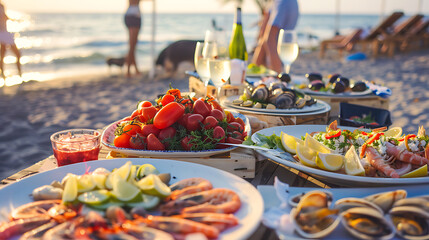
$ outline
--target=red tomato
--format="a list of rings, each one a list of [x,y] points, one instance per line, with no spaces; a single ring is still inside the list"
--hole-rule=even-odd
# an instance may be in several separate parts
[[[238,131],[238,132],[242,133],[244,129],[242,128],[244,127],[240,126],[242,125],[236,122],[232,122],[228,124],[227,131],[230,132]]]
[[[175,128],[170,126],[170,127],[165,128],[160,131],[158,136],[159,140],[163,140],[169,138],[173,138],[176,133],[176,129]]]
[[[131,135],[129,135],[125,133],[121,134],[123,135],[117,136],[116,136],[114,140],[114,144],[116,147],[127,148],[131,148],[130,143],[130,141]]]
[[[151,107],[144,107],[141,109],[141,113],[139,117],[140,121],[143,123],[145,123],[150,120],[156,115],[157,111],[157,109],[153,106],[149,106]]]
[[[165,150],[165,147],[160,141],[154,134],[149,134],[147,137],[147,149],[150,150],[156,150],[158,151]]]
[[[182,148],[187,151],[190,151],[193,146],[193,144],[192,143],[188,143],[194,138],[191,136],[187,136],[183,138],[180,143],[181,143]]]
[[[130,116],[126,117],[120,120],[121,121],[117,124],[122,124],[122,123],[131,121],[132,120]]]
[[[133,111],[133,112],[130,117],[132,119],[134,119],[140,115],[140,110],[136,109],[138,110]]]
[[[211,109],[210,116],[216,117],[215,118],[219,121],[223,121],[221,120],[225,119],[225,114],[221,111],[217,109],[213,109],[212,111]]]
[[[204,120],[203,125],[204,123],[204,128],[207,129],[211,129],[218,125],[218,121],[215,117],[211,116],[207,116]]]
[[[237,144],[241,144],[243,141],[242,140],[231,137],[227,137],[226,142],[228,143]]]
[[[151,107],[152,105],[152,103],[148,101],[143,101],[139,102],[137,109],[139,110],[143,108],[144,107]]]
[[[185,127],[187,126],[188,117],[192,114],[191,113],[187,113],[183,115],[178,121],[179,124]]]
[[[124,126],[123,131],[125,133],[126,133],[131,136],[135,135],[137,133],[141,133],[141,126],[139,124],[133,123],[134,124],[129,124]]]
[[[154,125],[159,129],[163,129],[168,127],[175,123],[178,120],[183,116],[185,110],[184,106],[176,102],[171,102],[159,110],[157,114],[155,115],[154,120]]]
[[[220,105],[217,101],[213,99],[213,100],[210,101],[211,106],[212,104],[213,109],[216,109],[222,111],[220,112],[224,112],[224,111]]]
[[[155,127],[154,124],[147,124],[142,127],[141,132],[143,136],[147,136],[151,134],[155,134],[153,135],[158,136],[161,130]]]
[[[239,133],[241,132],[235,131],[233,132],[232,133],[231,137],[234,137],[232,138],[243,140],[243,134]]]
[[[137,134],[133,136],[129,139],[130,145],[131,148],[136,149],[145,149],[146,147],[146,137],[138,133]]]
[[[172,95],[167,94],[163,96],[161,102],[162,106],[164,106],[171,102],[173,102],[175,99],[176,98]]]
[[[188,117],[187,122],[186,129],[189,131],[194,131],[200,129],[201,129],[201,125],[204,120],[204,117],[202,115],[198,114],[192,114]]]
[[[228,123],[230,123],[234,121],[235,119],[232,113],[228,111],[225,111],[226,118]]]
[[[235,122],[239,123],[242,127],[244,130],[245,126],[244,120],[238,117],[236,119],[235,117]]]
[[[219,126],[216,126],[213,131],[213,138],[218,139],[222,139],[218,142],[222,143],[225,142],[225,132],[223,128]]]
[[[210,114],[210,110],[204,101],[200,99],[196,100],[193,107],[193,113],[195,114],[199,114],[203,116],[204,118],[208,116]]]

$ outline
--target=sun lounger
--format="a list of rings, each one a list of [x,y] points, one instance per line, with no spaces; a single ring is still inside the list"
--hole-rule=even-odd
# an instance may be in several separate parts
[[[358,40],[363,30],[361,29],[357,29],[350,34],[346,36],[343,36],[335,38],[331,40],[326,40],[322,41],[320,48],[320,57],[323,58],[326,51],[326,50],[330,49],[334,49],[338,50],[339,53],[339,57],[343,57],[342,56],[344,50],[351,51],[353,47],[353,43],[357,40]]]
[[[408,31],[406,35],[401,38],[398,37],[398,44],[400,44],[400,51],[404,51],[412,49],[418,49],[423,48],[427,46],[429,42],[429,30],[428,32],[429,24],[429,19],[425,19],[427,20],[423,20],[416,24],[414,28],[410,29],[410,31]]]

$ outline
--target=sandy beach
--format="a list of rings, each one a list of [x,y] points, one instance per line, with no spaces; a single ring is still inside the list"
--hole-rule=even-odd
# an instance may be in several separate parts
[[[47,82],[28,82],[17,86],[0,88],[0,180],[53,154],[49,136],[56,131],[73,128],[85,128],[100,129],[112,122],[130,114],[139,100],[154,100],[158,94],[165,92],[169,84],[184,91],[188,90],[188,79],[176,80],[163,80],[153,81],[146,76],[132,79],[126,79],[122,76],[109,76],[107,72],[97,75],[60,79]],[[393,94],[390,98],[390,109],[392,116],[393,126],[401,126],[405,132],[416,132],[419,125],[429,128],[429,50],[417,52],[397,54],[394,58],[383,58],[354,62],[347,62],[336,59],[331,56],[323,60],[318,59],[318,52],[314,52],[300,55],[298,59],[292,66],[292,73],[300,75],[310,72],[319,72],[325,75],[333,73],[339,73],[350,78],[371,80],[384,85],[392,89]]]

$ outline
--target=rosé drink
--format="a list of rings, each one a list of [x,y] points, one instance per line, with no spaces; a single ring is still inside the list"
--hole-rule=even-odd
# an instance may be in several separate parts
[[[62,166],[70,164],[94,160],[97,160],[100,149],[100,134],[98,131],[86,129],[77,129],[73,130],[67,130],[55,133],[51,137],[51,139],[54,155],[57,160],[58,166]]]

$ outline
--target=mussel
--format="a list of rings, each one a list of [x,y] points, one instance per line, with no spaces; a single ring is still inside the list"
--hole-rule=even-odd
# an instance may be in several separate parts
[[[289,74],[285,73],[282,73],[278,74],[278,79],[280,79],[280,81],[288,83],[291,81],[291,78]]]
[[[292,93],[288,92],[284,92],[275,96],[274,98],[270,99],[270,102],[275,105],[277,109],[286,109],[291,108],[295,106],[295,97]]]
[[[381,213],[383,213],[383,211],[380,207],[373,203],[367,200],[360,198],[349,197],[347,198],[343,198],[336,201],[334,205],[334,208],[339,210],[340,212],[344,212],[352,208],[359,208],[357,207],[364,208],[371,208],[376,210]]]
[[[329,80],[329,81],[332,85],[337,79],[338,78],[340,77],[340,74],[332,74],[328,76]]]
[[[317,73],[309,73],[305,75],[306,77],[309,81],[310,82],[314,81],[315,80],[322,80],[323,78],[323,76],[321,74]]]
[[[346,90],[346,86],[345,86],[344,82],[343,82],[339,79],[338,79],[333,83],[332,87],[332,91],[335,93],[341,93],[345,91]]]
[[[308,95],[305,95],[304,98],[305,102],[306,100],[306,105],[309,106],[310,106],[316,103],[317,101],[316,99]]]
[[[429,239],[429,213],[422,211],[418,207],[404,206],[398,206],[400,207],[395,207],[390,210],[389,214],[398,235],[405,239],[418,240],[425,239]]]
[[[360,81],[357,82],[356,81],[351,89],[354,92],[361,92],[366,90],[367,88],[366,84],[364,82]]]
[[[283,90],[283,91],[287,89],[286,85],[282,82],[274,82],[270,84],[269,91],[273,91],[277,89],[279,89]]]
[[[288,201],[288,204],[293,207],[297,207],[297,206],[301,200],[305,195],[307,193],[303,192],[298,194],[297,194],[290,197]],[[329,206],[332,202],[333,197],[331,192],[327,191],[322,191],[326,193],[326,195],[327,205]]]
[[[325,87],[325,84],[320,80],[315,80],[311,82],[308,87],[312,90],[316,91],[320,90],[320,89]]]
[[[349,88],[350,84],[350,80],[348,78],[340,76],[340,77],[337,78],[337,80],[339,80],[343,82],[345,86],[345,88]]]
[[[427,196],[421,196],[419,197],[407,198],[401,199],[395,202],[393,206],[393,207],[406,206],[417,207],[421,210],[427,212],[429,215],[429,197]]]
[[[267,101],[267,100],[269,96],[269,91],[265,84],[260,84],[253,90],[251,96],[252,100],[257,101],[263,102]]]

